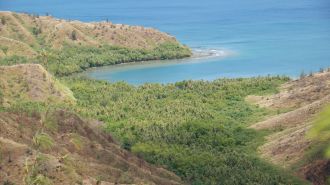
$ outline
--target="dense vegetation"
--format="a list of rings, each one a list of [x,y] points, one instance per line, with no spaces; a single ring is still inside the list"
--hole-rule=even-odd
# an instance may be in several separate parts
[[[177,59],[191,56],[191,52],[188,47],[182,46],[176,43],[167,42],[162,44],[152,50],[140,49],[133,49],[121,47],[104,45],[99,47],[83,46],[66,46],[60,50],[47,49],[40,51],[37,57],[30,59],[20,56],[13,56],[0,58],[0,65],[9,65],[32,62],[42,64],[51,72],[57,76],[64,76],[83,71],[89,68],[123,63],[151,60]]]
[[[122,82],[112,83],[75,77],[65,77],[60,80],[72,90],[77,101],[75,104],[59,103],[51,99],[46,102],[15,101],[10,107],[0,107],[0,111],[12,111],[18,113],[28,113],[33,115],[37,112],[44,116],[49,110],[60,109],[66,109],[78,113],[82,116],[106,122],[106,129],[112,133],[120,142],[123,148],[129,150],[150,162],[164,167],[174,172],[189,184],[303,184],[299,180],[277,168],[260,159],[256,153],[257,146],[263,142],[264,133],[255,131],[246,127],[250,124],[274,112],[249,104],[244,100],[246,96],[251,94],[260,95],[277,92],[277,86],[289,79],[285,77],[272,77],[240,79],[222,79],[211,82],[203,81],[185,81],[167,85],[153,84],[147,84],[136,87]],[[34,139],[35,145],[39,147],[48,147],[53,141],[47,140],[47,136],[39,132]],[[0,89],[0,103],[3,96]]]
[[[186,47],[174,42],[166,42],[151,50],[104,45],[97,47],[92,46],[64,45],[62,49],[51,49],[42,38],[42,31],[40,27],[34,27],[30,30],[37,40],[36,46],[30,45],[39,54],[31,58],[20,56],[7,56],[8,46],[0,46],[1,51],[6,57],[0,58],[0,65],[9,65],[27,63],[39,63],[46,67],[48,71],[59,77],[63,77],[62,82],[71,88],[77,100],[76,104],[61,103],[50,99],[46,102],[30,102],[15,96],[15,102],[8,107],[1,106],[5,95],[0,88],[0,111],[13,112],[21,114],[36,114],[40,117],[44,127],[52,128],[51,121],[47,116],[49,112],[59,109],[67,109],[86,117],[100,120],[106,123],[104,128],[112,133],[122,145],[126,149],[154,164],[162,166],[174,172],[189,184],[277,184],[304,184],[300,180],[260,159],[256,152],[257,147],[263,142],[263,138],[266,133],[249,129],[248,125],[274,112],[247,103],[244,99],[249,94],[261,95],[277,92],[277,86],[289,79],[285,77],[272,77],[241,79],[222,79],[211,82],[199,81],[185,81],[167,85],[153,84],[147,84],[136,87],[122,82],[112,83],[81,78],[64,77],[94,67],[139,61],[183,58],[191,55],[191,51]],[[40,175],[39,165],[43,163],[43,155],[26,170],[30,172],[25,180],[28,184],[45,184],[49,179]],[[33,138],[34,147],[38,150],[50,149],[55,141],[43,129],[37,130]],[[319,140],[318,136],[322,135],[322,144],[329,140],[329,130],[326,118],[318,122],[312,132],[314,139]],[[69,37],[73,41],[78,41],[78,34],[74,29]],[[73,140],[73,144],[79,148],[79,141]],[[1,18],[2,25],[8,24],[5,19]],[[329,155],[329,149],[323,152]]]
[[[249,104],[244,101],[245,96],[252,94],[263,94],[277,92],[277,86],[288,79],[280,77],[267,78],[235,79],[223,79],[212,82],[196,81],[185,81],[170,85],[148,84],[136,87],[121,82],[112,84],[106,82],[77,78],[64,78],[65,83],[72,89],[77,99],[77,104],[74,109],[82,115],[107,122],[106,129],[112,132],[121,142],[123,147],[142,157],[152,163],[164,166],[179,175],[187,182],[193,184],[302,184],[294,178],[258,158],[255,152],[257,147],[262,141],[262,133],[246,128],[248,124],[271,112]]]

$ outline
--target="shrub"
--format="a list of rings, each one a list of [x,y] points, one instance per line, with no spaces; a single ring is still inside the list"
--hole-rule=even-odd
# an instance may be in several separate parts
[[[35,36],[39,36],[37,35],[41,34],[42,30],[41,32],[41,28],[39,28],[34,27],[32,28],[32,32]]]
[[[29,159],[26,160],[25,165],[25,172],[26,174],[24,180],[27,185],[53,185],[52,181],[46,176],[47,171],[45,170],[44,170],[48,159],[47,156],[46,156],[42,154],[38,154],[35,160]],[[29,164],[29,162],[32,162],[32,164]]]
[[[6,24],[6,18],[5,17],[1,17],[1,24],[4,25]]]
[[[0,58],[0,65],[8,65],[23,64],[31,62],[31,61],[28,60],[27,57],[20,56],[14,55],[13,56],[9,56]]]
[[[3,184],[4,185],[14,185],[16,184],[8,180],[5,180]]]
[[[42,132],[37,132],[33,138],[34,145],[39,149],[43,150],[47,150],[52,148],[54,144],[54,142],[52,138],[47,134]]]
[[[82,139],[80,135],[73,133],[71,133],[70,136],[70,141],[74,146],[76,150],[82,150],[84,146],[83,140]]]
[[[76,39],[77,41],[77,34],[76,30],[73,30],[71,33],[71,39],[75,41]]]
[[[0,107],[2,107],[3,103],[4,96],[2,90],[0,88]],[[1,86],[0,85],[0,87],[1,87]]]
[[[6,46],[2,46],[1,49],[6,56],[9,48]]]
[[[32,185],[51,185],[53,184],[51,180],[47,177],[41,174],[38,174],[33,180],[31,184]]]

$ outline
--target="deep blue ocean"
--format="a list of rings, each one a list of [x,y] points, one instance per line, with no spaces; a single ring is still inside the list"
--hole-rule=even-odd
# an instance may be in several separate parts
[[[302,71],[306,73],[317,71],[321,68],[330,67],[330,0],[205,0],[201,1],[193,0],[71,0],[0,0],[0,10],[5,10],[43,14],[47,13],[59,18],[86,21],[100,21],[108,19],[113,22],[153,27],[177,37],[178,40],[194,49],[203,51],[212,50],[229,52],[233,54],[226,57],[216,57],[175,61],[151,62],[140,64],[121,65],[92,70],[88,72],[91,77],[113,81],[119,81],[123,80],[133,84],[139,84],[147,82],[156,82],[165,83],[193,79],[211,80],[223,77],[246,77],[263,75],[287,75],[296,78]]]

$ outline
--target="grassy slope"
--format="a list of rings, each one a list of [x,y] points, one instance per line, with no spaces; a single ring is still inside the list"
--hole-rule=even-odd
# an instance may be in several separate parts
[[[102,123],[88,119],[82,119],[73,111],[69,111],[75,102],[71,91],[57,81],[45,70],[39,65],[28,64],[5,67],[0,67],[0,164],[1,171],[0,176],[0,184],[41,184],[45,185],[58,184],[68,185],[75,184],[98,184],[108,183],[131,184],[150,184],[177,185],[182,183],[179,177],[168,171],[149,164],[130,153],[120,148],[108,133],[101,129]]]
[[[272,132],[267,138],[266,143],[259,148],[261,155],[266,159],[277,165],[296,171],[302,177],[311,181],[316,184],[324,184],[326,180],[330,175],[329,169],[330,165],[330,161],[325,156],[326,149],[330,142],[328,133],[329,123],[327,120],[329,117],[329,112],[323,113],[320,117],[319,113],[330,103],[330,73],[329,70],[314,74],[294,81],[290,81],[282,86],[281,91],[276,94],[264,97],[253,97],[256,103],[260,106],[276,110],[290,110],[283,113],[277,111],[279,114],[256,124],[250,127],[259,130],[268,130]],[[308,133],[310,133],[312,137],[308,137]],[[321,122],[317,120],[323,120]]]
[[[113,24],[109,22],[87,23],[83,23],[78,21],[68,21],[56,19],[51,17],[22,14],[7,12],[0,12],[0,65],[9,65],[21,63],[36,63],[43,64],[48,70],[56,75],[68,75],[76,72],[80,72],[88,68],[92,67],[122,63],[146,60],[167,59],[182,58],[191,56],[191,52],[189,48],[181,44],[173,37],[169,35],[150,28],[146,28],[137,26],[119,25]]]
[[[85,23],[77,21],[71,21],[58,19],[48,16],[40,16],[10,12],[0,12],[0,26],[1,24],[0,36],[20,41],[29,45],[33,49],[40,49],[41,47],[62,48],[65,44],[87,46],[98,46],[106,44],[115,46],[119,46],[128,48],[145,49],[153,49],[163,43],[170,42],[179,44],[174,37],[151,28],[147,28],[139,26],[133,26],[117,24],[113,24],[110,22],[97,22]]]
[[[54,78],[40,65],[32,64],[26,65],[0,66],[0,104],[6,106],[6,107],[11,105],[18,101],[26,101],[31,100],[35,101],[44,102],[49,99],[53,99],[55,101],[62,101],[70,103],[74,103],[75,99],[69,89],[61,84]]]
[[[194,184],[249,184],[253,183],[262,184],[300,184],[303,183],[284,172],[259,159],[255,152],[257,147],[263,140],[263,133],[247,129],[247,124],[257,120],[270,113],[267,110],[252,106],[244,101],[245,96],[252,94],[263,94],[276,92],[278,85],[287,80],[286,78],[253,78],[249,79],[218,80],[213,82],[191,81],[181,82],[170,85],[157,85],[148,84],[136,87],[121,83],[110,84],[106,82],[77,79],[65,79],[66,83],[76,95],[77,105],[75,109],[85,116],[97,118],[107,123],[107,130],[111,131],[122,143],[123,147],[131,151],[153,163],[161,165],[175,172],[187,182]]]

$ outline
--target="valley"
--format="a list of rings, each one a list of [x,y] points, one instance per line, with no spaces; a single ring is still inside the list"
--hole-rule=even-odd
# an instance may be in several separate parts
[[[167,84],[147,83],[137,86],[122,82],[115,83],[71,75],[94,67],[149,60],[179,59],[191,56],[191,50],[169,35],[150,28],[115,24],[110,22],[84,23],[77,21],[67,21],[47,16],[9,12],[0,12],[1,23],[0,32],[1,51],[0,58],[0,184],[102,184],[191,184],[195,185],[210,184],[328,184],[330,161],[324,154],[329,143],[329,137],[320,138],[308,134],[320,125],[315,120],[329,102],[330,80],[330,71],[321,69],[319,73],[304,75],[295,80],[280,75],[244,78],[222,78],[210,81],[198,80],[187,80]]]

